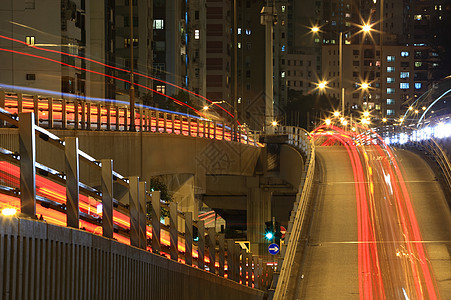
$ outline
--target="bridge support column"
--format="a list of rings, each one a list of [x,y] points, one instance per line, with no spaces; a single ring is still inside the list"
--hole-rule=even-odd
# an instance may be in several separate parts
[[[271,220],[271,199],[272,193],[259,187],[259,177],[247,177],[247,186],[249,190],[247,200],[247,237],[250,243],[250,251],[258,256],[266,253],[266,246],[267,244],[264,238],[264,226],[265,222]]]
[[[216,231],[214,227],[211,227],[207,229],[208,235],[208,242],[209,260],[210,258],[209,267],[209,271],[214,274],[216,273],[215,263],[216,261],[216,242],[217,244],[216,237]]]

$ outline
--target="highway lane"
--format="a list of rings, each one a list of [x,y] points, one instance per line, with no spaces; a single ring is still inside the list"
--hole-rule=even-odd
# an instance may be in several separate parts
[[[322,140],[321,144],[335,145],[341,141],[347,146],[318,147],[318,157],[323,167],[322,179],[318,187],[318,195],[309,244],[304,258],[306,263],[300,273],[297,295],[298,299],[404,299],[443,299],[449,298],[449,266],[450,214],[443,195],[428,165],[418,157],[406,151],[392,151],[378,144],[354,146],[354,141],[342,134],[335,134],[331,142]]]

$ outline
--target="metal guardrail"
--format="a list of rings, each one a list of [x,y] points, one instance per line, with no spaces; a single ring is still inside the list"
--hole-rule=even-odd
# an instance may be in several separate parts
[[[37,219],[36,207],[37,203],[66,215],[66,223],[68,227],[79,229],[80,221],[96,225],[101,224],[103,236],[109,238],[118,237],[117,232],[128,237],[131,245],[141,249],[163,254],[168,254],[172,260],[183,262],[191,266],[193,262],[193,250],[197,250],[197,267],[252,287],[265,290],[270,282],[270,274],[272,270],[263,263],[262,259],[245,252],[232,240],[225,240],[224,234],[217,234],[214,228],[209,228],[205,234],[204,221],[193,221],[192,214],[178,212],[176,203],[162,203],[159,192],[149,192],[146,188],[146,182],[142,181],[136,176],[126,178],[113,170],[113,161],[109,159],[97,160],[78,149],[78,138],[72,137],[60,138],[35,124],[36,120],[34,113],[22,112],[15,116],[4,110],[0,110],[0,120],[19,128],[19,154],[5,149],[0,150],[1,159],[20,166],[20,186],[14,188],[8,187],[0,188],[1,193],[20,199],[21,217]],[[65,170],[54,170],[36,162],[36,137],[54,145],[64,152]],[[66,199],[59,202],[36,194],[36,170],[40,176],[44,176],[61,185],[65,185]],[[101,175],[101,189],[96,189],[81,183],[79,178],[80,166],[80,158],[88,162],[88,166],[97,170]],[[96,217],[81,212],[80,195],[88,196],[101,206],[102,213],[97,213]],[[124,205],[113,198],[113,182],[118,182],[129,190],[129,205]],[[169,226],[160,223],[160,206],[165,206],[169,212]],[[129,220],[119,223],[117,217],[113,218],[113,211],[121,213]],[[169,235],[169,245],[161,245],[163,231]],[[197,227],[199,239],[197,243],[193,243],[193,225]],[[185,231],[179,233],[177,229],[179,220],[185,221]],[[147,217],[146,210],[148,202],[151,202],[152,218]],[[180,251],[180,245],[184,239],[185,251]],[[208,268],[204,265],[208,262]]]
[[[304,166],[304,170],[294,205],[291,214],[285,239],[287,244],[282,250],[281,257],[277,265],[280,266],[278,278],[275,278],[276,282],[275,292],[273,298],[279,300],[286,299],[287,295],[290,278],[293,271],[292,269],[295,256],[296,248],[298,244],[308,205],[308,199],[310,195],[314,175],[315,163],[315,147],[312,139],[309,133],[305,130],[301,128],[288,126],[276,127],[275,133],[282,134],[288,134],[288,142],[302,151],[306,157],[306,163]]]
[[[24,112],[34,112],[37,125],[47,129],[69,129],[92,130],[127,131],[132,121],[133,115],[130,111],[128,105],[106,104],[81,100],[71,100],[28,94],[9,92],[0,89],[0,108],[5,110],[14,115]],[[224,123],[213,121],[203,118],[143,107],[139,107],[135,112],[134,121],[136,131],[143,132],[168,133],[202,138],[231,141],[237,141],[244,144],[259,146],[256,139],[243,127],[239,127]]]

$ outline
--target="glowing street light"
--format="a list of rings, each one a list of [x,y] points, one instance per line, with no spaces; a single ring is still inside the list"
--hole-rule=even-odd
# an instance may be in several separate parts
[[[278,125],[278,122],[274,120],[271,122],[271,125],[275,127],[276,126]]]
[[[365,111],[364,113],[363,111],[363,116],[366,118],[368,118],[370,114],[369,111]]]
[[[2,215],[7,216],[12,216],[16,214],[17,210],[14,208],[4,208],[2,211]]]
[[[383,118],[382,121],[382,122],[386,123],[387,122],[387,118]]]
[[[335,111],[333,114],[334,117],[336,117],[340,116],[340,112],[339,111]]]
[[[318,86],[319,89],[325,89],[327,85],[327,81],[323,81],[319,83]]]
[[[203,108],[203,110],[208,110],[209,108],[208,104],[207,106],[206,104]]]
[[[315,33],[317,33],[319,31],[319,27],[315,26],[311,28],[311,31]]]
[[[328,127],[331,123],[331,120],[330,119],[326,119],[325,122],[325,123]]]
[[[362,31],[366,33],[370,32],[372,30],[372,26],[370,24],[366,23],[364,23],[362,27]]]
[[[369,88],[369,84],[365,82],[361,84],[361,88],[365,90]]]

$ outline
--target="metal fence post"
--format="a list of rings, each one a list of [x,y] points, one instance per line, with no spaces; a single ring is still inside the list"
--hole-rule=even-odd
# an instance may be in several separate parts
[[[209,266],[209,271],[212,273],[216,274],[215,261],[216,263],[216,231],[214,227],[211,227],[207,229],[208,235],[208,241],[209,261],[210,259]]]
[[[130,221],[130,241],[132,246],[138,247],[140,246],[139,237],[139,177],[135,176],[129,177],[129,199]]]
[[[62,129],[66,129],[67,125],[67,115],[66,104],[66,100],[64,99],[61,100],[62,104]]]
[[[191,124],[192,120],[191,117],[189,117],[187,118],[188,128],[188,136],[191,136]]]
[[[115,120],[116,127],[115,130],[118,131],[120,130],[120,110],[119,106],[115,106],[116,119]]]
[[[240,273],[242,268],[241,255],[241,247],[239,244],[235,244],[235,250],[234,248],[235,254],[235,261],[236,266],[235,273],[236,282],[238,282],[239,283],[241,278]]]
[[[127,107],[124,107],[124,130],[125,132],[128,128],[128,111]]]
[[[34,113],[19,113],[19,143],[20,165],[20,188],[21,212],[28,217],[35,218],[36,216],[36,173],[35,169],[36,159],[36,151],[35,130],[34,128],[35,124]]]
[[[219,268],[218,273],[220,276],[224,277],[225,271],[225,234],[221,233],[220,233],[218,237],[219,251]]]
[[[155,111],[155,132],[157,132],[158,134],[159,130],[159,112],[157,111]]]
[[[113,174],[112,176],[113,168],[113,161],[110,159],[102,159],[101,162],[102,168],[101,172],[102,200],[102,222],[103,236],[109,238],[113,238],[113,184]]]
[[[100,130],[101,130],[102,123],[101,119],[102,115],[101,110],[101,105],[99,102],[97,105],[97,128],[95,129]]]
[[[74,100],[73,104],[74,106],[74,128],[77,129],[79,128],[79,115],[78,104],[78,100]]]
[[[80,103],[81,107],[81,128],[82,130],[86,129],[86,103],[83,99]]]
[[[140,246],[138,246],[142,249],[146,249],[147,247],[147,232],[146,227],[147,223],[146,212],[146,183],[147,182],[143,181],[139,183],[139,234]]]
[[[107,116],[107,131],[110,131],[111,129],[111,106],[109,105],[106,106]]]
[[[46,99],[48,99],[48,128],[51,129],[54,127],[53,107],[53,98],[51,97],[50,97]]]
[[[240,254],[241,258],[240,263],[241,278],[241,283],[244,285],[246,285],[246,254],[247,254],[245,249],[240,249]]]
[[[175,134],[175,114],[171,114],[171,120],[172,124],[171,129],[172,127],[172,132],[170,133]]]
[[[247,277],[248,275],[247,285],[250,287],[252,287],[252,253],[248,252],[250,253],[247,253]]]
[[[199,239],[198,240],[198,268],[202,270],[206,269],[205,268],[204,259],[205,261],[205,232],[204,221],[199,220],[198,222],[197,220],[198,235]]]
[[[33,95],[33,109],[35,116],[35,124],[39,126],[39,99],[37,95]]]
[[[193,223],[192,216],[193,216],[192,212],[185,212],[185,263],[190,266],[192,266],[192,254],[193,234]]]
[[[160,191],[154,191],[153,190],[151,199],[152,209],[152,251],[155,253],[159,253],[161,249],[160,244],[160,233],[161,235],[160,226]]]
[[[169,206],[170,216],[170,256],[172,260],[178,261],[178,222],[177,207],[177,203],[173,202],[170,202]]]
[[[18,93],[17,96],[17,103],[18,113],[22,113],[23,111],[23,95],[22,93]],[[4,91],[0,91],[0,102],[3,102],[0,105],[3,109],[5,106],[5,95]],[[1,96],[2,95],[4,96]]]
[[[67,225],[68,227],[79,228],[79,166],[78,143],[78,137],[66,137],[65,140],[65,161],[66,183],[66,203]]]
[[[87,105],[87,130],[91,130],[91,103],[88,102]]]

